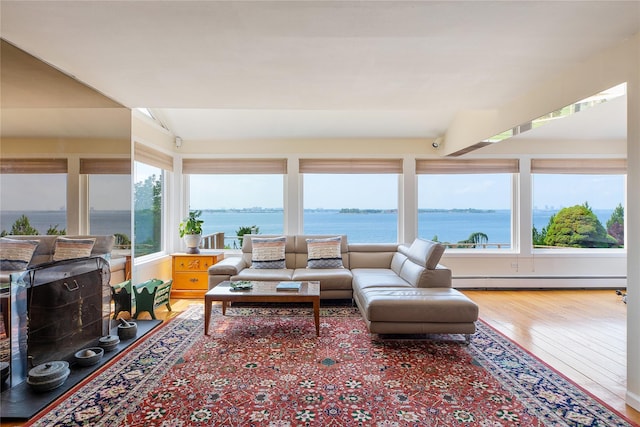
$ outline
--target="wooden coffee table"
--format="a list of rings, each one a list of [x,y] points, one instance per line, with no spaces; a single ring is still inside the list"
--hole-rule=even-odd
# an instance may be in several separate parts
[[[231,290],[230,281],[224,281],[208,291],[205,295],[205,335],[208,335],[212,304],[213,301],[222,301],[222,315],[226,314],[227,302],[272,302],[283,303],[312,302],[313,306],[316,334],[318,337],[320,334],[319,316],[320,296],[320,284],[316,281],[307,282],[303,281],[299,291],[277,291],[276,286],[281,282],[255,281],[252,282],[253,288],[246,290]]]

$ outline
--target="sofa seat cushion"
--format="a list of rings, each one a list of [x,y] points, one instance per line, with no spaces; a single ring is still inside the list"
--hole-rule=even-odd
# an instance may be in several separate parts
[[[364,289],[374,287],[389,287],[410,288],[414,287],[412,285],[397,275],[393,270],[384,268],[358,268],[351,270],[353,275],[353,286],[354,290]]]
[[[240,280],[269,281],[288,281],[293,280],[293,269],[265,269],[245,268],[236,275],[230,277],[231,281]]]
[[[360,290],[359,295],[361,306],[364,310],[363,314],[370,322],[416,322],[439,323],[472,323],[478,319],[478,306],[461,292],[451,288],[369,288]]]
[[[342,268],[336,268],[330,269],[326,268],[322,269],[315,269],[299,268],[294,270],[293,276],[293,280],[300,281],[320,281],[321,290],[334,289],[340,289],[351,290],[352,286],[352,275],[350,270]]]

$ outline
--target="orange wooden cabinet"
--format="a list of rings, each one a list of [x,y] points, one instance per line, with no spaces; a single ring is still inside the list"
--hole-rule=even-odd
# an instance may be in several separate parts
[[[202,298],[208,289],[208,267],[222,260],[224,256],[223,252],[212,253],[188,254],[182,253],[172,254],[172,272],[173,284],[171,294],[171,298]]]

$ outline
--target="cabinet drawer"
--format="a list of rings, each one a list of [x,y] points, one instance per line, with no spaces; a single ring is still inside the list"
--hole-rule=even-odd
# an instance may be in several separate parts
[[[195,271],[206,272],[209,266],[213,265],[215,262],[214,257],[210,256],[175,256],[174,259],[174,271],[179,272],[191,272]]]
[[[173,278],[174,281],[172,287],[175,289],[179,289],[208,290],[208,274],[205,270],[205,272],[188,272],[176,273]]]

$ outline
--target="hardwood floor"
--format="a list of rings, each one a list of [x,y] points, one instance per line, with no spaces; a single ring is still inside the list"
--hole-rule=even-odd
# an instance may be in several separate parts
[[[481,319],[513,340],[592,394],[636,423],[640,423],[640,413],[625,405],[626,379],[626,306],[613,290],[466,290],[462,291],[479,305]],[[161,319],[170,319],[200,300],[172,299],[173,312],[169,312],[163,307],[156,310],[156,316]],[[3,427],[18,426],[23,424],[2,422]]]

